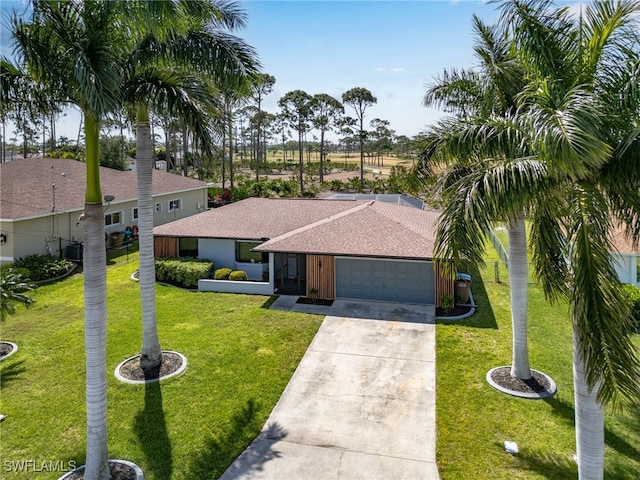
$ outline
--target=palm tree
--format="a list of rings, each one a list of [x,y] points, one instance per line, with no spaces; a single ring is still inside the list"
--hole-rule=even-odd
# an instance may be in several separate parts
[[[464,232],[455,221],[444,239],[459,245],[479,244],[480,229],[499,212],[506,216],[522,211],[529,214],[534,269],[549,300],[567,297],[571,306],[574,335],[574,375],[578,469],[581,480],[603,478],[604,440],[602,405],[627,406],[640,395],[640,359],[630,339],[631,319],[611,263],[610,234],[615,223],[626,225],[629,236],[638,241],[640,204],[638,156],[640,137],[637,127],[640,111],[637,21],[638,2],[597,3],[586,8],[584,18],[571,20],[566,9],[551,9],[551,2],[513,1],[504,4],[500,23],[510,28],[521,64],[525,67],[527,83],[517,99],[519,110],[481,126],[450,122],[451,129],[445,130],[446,121],[437,127],[444,137],[479,160],[475,165],[460,164],[447,176],[448,193],[457,199],[446,203],[465,204],[471,221]],[[525,146],[519,157],[503,164],[494,159],[508,145]],[[473,246],[464,253],[477,261],[479,251]],[[437,150],[437,142],[428,146]]]
[[[533,234],[536,271],[549,295],[566,295],[570,303],[573,321],[576,434],[579,478],[584,479],[601,479],[604,471],[604,423],[602,405],[625,406],[639,397],[640,363],[637,350],[630,341],[631,320],[629,309],[620,293],[617,277],[611,263],[610,235],[616,223],[626,225],[629,236],[636,241],[639,237],[640,195],[637,186],[640,179],[637,160],[640,149],[640,133],[637,127],[640,115],[639,77],[640,53],[639,23],[640,1],[607,2],[588,4],[579,19],[570,19],[567,9],[551,9],[551,2],[513,1],[503,4],[502,21],[511,27],[517,45],[532,77],[531,86],[525,91],[524,100],[532,106],[523,124],[531,134],[536,154],[548,168],[547,174],[558,189],[564,215],[540,223]],[[551,263],[541,257],[545,254],[554,259],[569,259],[569,284],[563,286]]]
[[[27,293],[34,290],[34,285],[24,280],[21,274],[11,269],[3,270],[0,276],[0,321],[4,321],[8,315],[14,314],[16,310],[16,304],[21,304],[28,307],[36,301]]]
[[[99,172],[98,147],[99,123],[103,115],[117,106],[119,101],[120,70],[118,66],[116,49],[120,42],[115,37],[127,29],[116,30],[116,4],[112,2],[60,2],[34,1],[31,19],[27,21],[14,16],[12,20],[17,52],[23,59],[34,80],[57,93],[57,97],[79,106],[85,119],[86,157],[86,169],[84,255],[85,337],[86,365],[87,448],[85,478],[103,480],[109,478],[107,447],[106,398],[106,252],[104,246],[104,217]]]
[[[511,51],[509,37],[497,27],[489,27],[474,15],[473,24],[477,39],[474,50],[480,62],[480,71],[447,71],[425,92],[424,106],[438,105],[458,115],[442,122],[431,131],[423,157],[427,163],[438,157],[447,164],[457,163],[457,167],[444,178],[442,195],[447,207],[439,225],[437,249],[442,258],[456,258],[462,255],[474,263],[482,262],[483,236],[475,234],[485,232],[498,220],[506,221],[509,241],[509,274],[512,324],[512,353],[511,376],[528,381],[532,377],[529,362],[527,331],[527,295],[528,267],[524,211],[507,212],[504,205],[496,205],[492,212],[484,205],[470,206],[469,197],[460,194],[469,193],[468,186],[462,185],[463,180],[470,181],[474,191],[484,191],[477,181],[487,182],[489,175],[503,175],[502,169],[512,167],[513,159],[526,156],[526,144],[506,142],[487,152],[470,143],[476,141],[476,134],[518,113],[517,95],[524,87],[524,70]],[[476,225],[474,232],[467,232],[470,221]]]
[[[185,10],[175,10],[170,0],[164,9],[154,1],[157,10],[153,23],[162,17],[166,30],[148,28],[147,33],[136,42],[125,66],[123,93],[125,100],[136,107],[136,133],[139,240],[140,259],[139,278],[142,303],[143,331],[140,363],[143,370],[157,367],[163,360],[158,334],[155,303],[155,268],[153,238],[153,209],[152,186],[153,152],[149,122],[149,110],[157,109],[179,118],[193,133],[205,153],[211,154],[213,147],[212,115],[216,106],[212,103],[218,96],[214,88],[215,81],[231,86],[233,78],[251,76],[256,70],[255,52],[240,39],[222,31],[244,25],[244,14],[234,3],[205,1],[184,3]],[[129,4],[130,8],[136,8],[136,4]],[[197,2],[202,8],[195,9]]]

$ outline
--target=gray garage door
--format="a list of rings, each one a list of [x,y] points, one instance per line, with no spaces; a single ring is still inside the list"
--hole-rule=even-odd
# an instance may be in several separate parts
[[[336,258],[336,296],[343,298],[353,298],[414,303],[435,303],[434,278],[433,264],[426,262],[350,258]]]

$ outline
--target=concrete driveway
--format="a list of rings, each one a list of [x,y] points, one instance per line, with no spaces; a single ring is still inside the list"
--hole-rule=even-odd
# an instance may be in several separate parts
[[[431,306],[336,300],[328,312],[319,330],[259,436],[236,460],[222,476],[222,480],[241,479],[341,480],[350,479],[439,479],[435,458],[435,308]],[[281,297],[271,308],[291,309],[291,297]]]

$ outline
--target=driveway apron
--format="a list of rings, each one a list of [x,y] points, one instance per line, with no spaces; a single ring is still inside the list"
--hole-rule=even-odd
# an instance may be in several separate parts
[[[434,306],[388,304],[380,302],[352,302],[343,300],[335,302],[258,437],[236,460],[222,476],[222,480],[241,479],[343,480],[348,479],[439,479],[435,458],[435,339]]]

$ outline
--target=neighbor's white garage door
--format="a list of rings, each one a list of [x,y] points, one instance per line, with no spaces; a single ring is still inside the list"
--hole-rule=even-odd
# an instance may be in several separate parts
[[[432,263],[419,261],[385,260],[362,258],[351,258],[337,257],[336,262],[336,296],[343,298],[353,298],[412,303],[424,303],[431,304],[435,303],[434,272]]]

